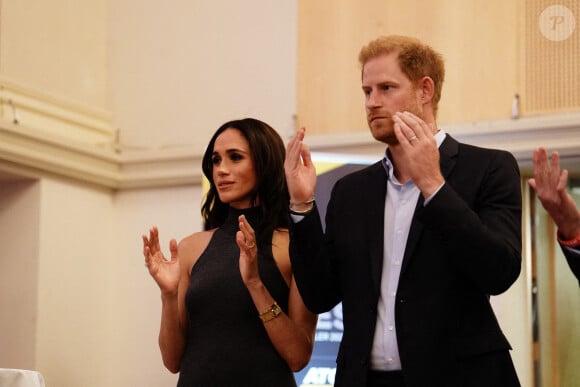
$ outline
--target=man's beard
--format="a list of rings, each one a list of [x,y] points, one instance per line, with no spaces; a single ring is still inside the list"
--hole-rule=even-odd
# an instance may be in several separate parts
[[[368,122],[368,125],[374,138],[378,141],[385,143],[392,146],[400,144],[396,136],[394,130],[394,123],[391,114],[386,123],[376,123],[373,129],[373,122]],[[407,111],[415,115],[420,119],[424,121],[424,115],[422,110],[414,103],[409,103],[403,111]]]
[[[373,127],[373,123],[369,123],[369,127],[374,138],[378,141],[385,143],[389,145],[397,145],[399,142],[394,132],[394,125],[392,121],[386,125],[380,124],[376,124]]]

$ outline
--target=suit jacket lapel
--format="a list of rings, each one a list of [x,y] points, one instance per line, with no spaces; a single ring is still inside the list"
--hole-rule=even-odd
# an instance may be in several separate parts
[[[373,207],[368,210],[369,218],[367,223],[370,229],[367,232],[370,256],[370,267],[373,284],[373,288],[377,297],[380,293],[380,285],[383,261],[384,227],[384,213],[387,183],[387,177],[386,172],[381,162],[377,162],[373,167],[369,175],[369,183],[368,187],[374,187],[369,189],[369,195],[368,205]]]
[[[451,173],[455,165],[458,152],[458,148],[459,144],[454,138],[447,134],[444,140],[439,148],[440,158],[440,166],[443,177],[447,179]]]

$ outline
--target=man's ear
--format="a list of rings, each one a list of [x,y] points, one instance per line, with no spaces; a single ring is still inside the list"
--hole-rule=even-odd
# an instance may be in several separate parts
[[[420,101],[424,104],[432,102],[434,94],[434,83],[431,77],[425,76],[418,82],[418,89],[420,93]]]

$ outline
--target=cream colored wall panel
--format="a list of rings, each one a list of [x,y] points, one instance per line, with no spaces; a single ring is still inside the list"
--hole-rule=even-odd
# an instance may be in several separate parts
[[[9,181],[0,181],[0,243],[3,252],[0,261],[0,311],[0,346],[0,363],[2,368],[36,369],[36,329],[38,298],[38,288],[37,284],[38,274],[40,199],[40,191],[39,184],[33,180]]]
[[[46,91],[87,106],[94,106],[108,111],[108,27],[108,1],[82,0],[75,1],[63,0],[40,1],[30,0],[1,0],[0,5],[0,75],[17,83],[23,83],[36,90]]]
[[[121,145],[124,149],[135,150],[174,149],[187,145],[194,153],[202,152],[214,131],[226,121],[251,116],[268,122],[285,138],[293,128],[293,116],[295,112],[296,24],[296,1],[247,0],[243,1],[173,1],[170,6],[162,6],[158,3],[132,0],[111,1],[111,77],[114,126],[120,128]]]
[[[36,355],[37,369],[43,374],[47,386],[72,387],[82,386],[87,387],[115,386],[110,381],[118,369],[127,365],[113,363],[112,355],[119,347],[128,345],[122,339],[112,334],[117,316],[111,315],[116,301],[114,286],[120,259],[130,258],[115,256],[116,237],[114,232],[116,215],[110,190],[101,190],[91,186],[45,178],[41,180],[40,218],[39,222],[38,311]]]
[[[522,95],[522,106],[524,111],[537,114],[548,112],[567,111],[580,109],[580,42],[580,2],[576,0],[563,0],[555,2],[548,0],[526,0],[522,19],[524,40],[522,46],[523,50]]]
[[[298,73],[298,125],[307,127],[311,133],[345,132],[366,130],[363,95],[360,89],[360,69],[358,63],[358,52],[362,46],[379,35],[390,34],[402,34],[416,36],[431,45],[445,57],[447,71],[439,113],[439,123],[474,121],[510,117],[512,99],[517,90],[517,2],[500,0],[484,1],[473,0],[460,2],[451,0],[433,1],[429,2],[417,0],[403,2],[394,0],[339,1],[325,0],[315,1],[301,0],[299,4]]]

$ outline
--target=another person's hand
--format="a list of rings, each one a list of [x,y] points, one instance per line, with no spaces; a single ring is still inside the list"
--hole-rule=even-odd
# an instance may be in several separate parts
[[[308,147],[303,141],[305,134],[305,128],[300,128],[288,143],[286,153],[286,158],[284,164],[285,172],[291,203],[303,203],[313,198],[316,185],[316,171],[311,159],[310,151]]]
[[[573,199],[567,190],[568,170],[560,170],[560,160],[558,152],[553,152],[551,156],[551,164],[545,148],[541,147],[534,151],[533,156],[533,173],[534,177],[528,180],[528,184],[534,189],[543,206],[553,219],[558,228],[561,238],[566,239],[570,239],[580,234],[580,213]]]
[[[149,236],[143,235],[143,253],[145,260],[145,264],[148,268],[149,272],[160,288],[162,293],[166,294],[177,295],[179,281],[180,279],[180,265],[177,258],[178,248],[176,240],[172,239],[169,244],[171,259],[167,260],[160,249],[158,229],[154,227],[150,229]]]

